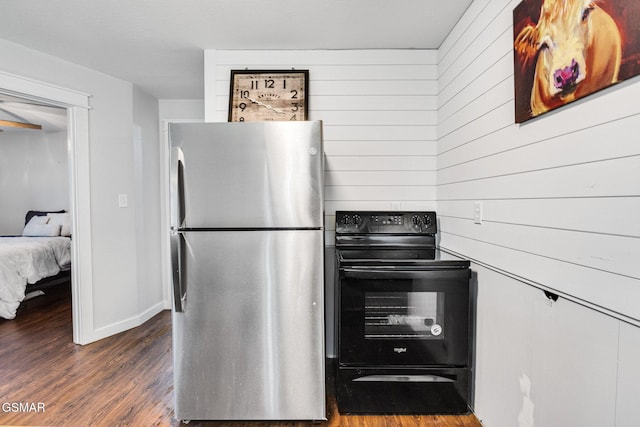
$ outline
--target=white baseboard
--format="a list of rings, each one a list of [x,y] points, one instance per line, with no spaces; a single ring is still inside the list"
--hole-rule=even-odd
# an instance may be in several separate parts
[[[141,325],[151,318],[165,309],[165,302],[159,302],[143,312],[137,315],[113,324],[101,327],[94,330],[83,344],[87,344],[125,331]]]

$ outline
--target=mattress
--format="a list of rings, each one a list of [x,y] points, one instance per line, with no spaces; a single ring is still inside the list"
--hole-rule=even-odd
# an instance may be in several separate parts
[[[18,306],[25,296],[25,291],[27,284],[33,284],[44,278],[56,275],[61,271],[69,269],[71,264],[71,239],[67,237],[24,237],[0,237],[0,317],[8,319],[14,318]]]

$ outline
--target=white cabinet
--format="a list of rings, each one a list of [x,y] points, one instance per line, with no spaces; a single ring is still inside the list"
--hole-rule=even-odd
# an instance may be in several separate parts
[[[543,291],[496,272],[474,265],[473,269],[478,275],[475,388],[475,413],[486,427],[630,427],[640,401],[637,396],[640,389],[640,329],[565,299],[552,302],[545,297]]]
[[[640,405],[640,328],[621,322],[620,329],[618,373],[616,417],[615,427],[636,427],[638,424],[638,408]]]
[[[594,427],[613,426],[615,417],[616,382],[618,346],[618,321],[612,318],[561,298],[551,304],[542,291],[538,291],[538,297],[533,300],[534,316],[532,320],[535,325],[532,340],[532,399],[535,405],[535,425],[549,427]]]
[[[531,340],[533,309],[531,302],[535,295],[531,287],[514,286],[514,281],[505,276],[474,266],[474,279],[477,272],[480,282],[477,298],[477,305],[475,389],[475,401],[474,410],[486,427],[518,426],[518,418],[524,399],[519,382],[520,378],[526,379],[530,376],[531,368],[532,344]]]

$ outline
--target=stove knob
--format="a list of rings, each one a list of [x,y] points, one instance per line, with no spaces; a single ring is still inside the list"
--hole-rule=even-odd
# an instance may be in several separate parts
[[[431,225],[432,221],[431,216],[429,215],[425,215],[424,218],[424,222],[425,226],[427,226]]]
[[[412,223],[415,225],[419,225],[421,221],[419,216],[417,215],[413,215],[412,219]]]
[[[359,225],[361,222],[361,217],[358,215],[354,215],[353,220],[353,221],[355,225]]]
[[[346,215],[342,217],[342,224],[347,225],[351,224],[350,223],[350,219],[348,215]]]

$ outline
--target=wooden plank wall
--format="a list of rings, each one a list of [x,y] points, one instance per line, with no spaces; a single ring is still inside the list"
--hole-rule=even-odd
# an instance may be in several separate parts
[[[310,73],[309,116],[311,120],[322,120],[324,126],[326,185],[325,189],[326,239],[327,246],[332,247],[334,238],[335,211],[342,209],[391,209],[392,205],[401,209],[435,209],[436,192],[437,88],[437,52],[433,50],[321,50],[299,51],[242,51],[216,50],[205,53],[207,98],[216,100],[206,106],[206,119],[210,121],[227,121],[230,69],[308,69]]]
[[[438,210],[441,223],[441,245],[492,267],[636,324],[640,321],[640,222],[636,219],[640,210],[640,102],[640,81],[637,77],[521,125],[514,125],[512,29],[512,11],[520,0],[476,0],[439,49],[438,72],[438,142],[437,175]],[[482,201],[483,224],[474,224],[474,201]]]

